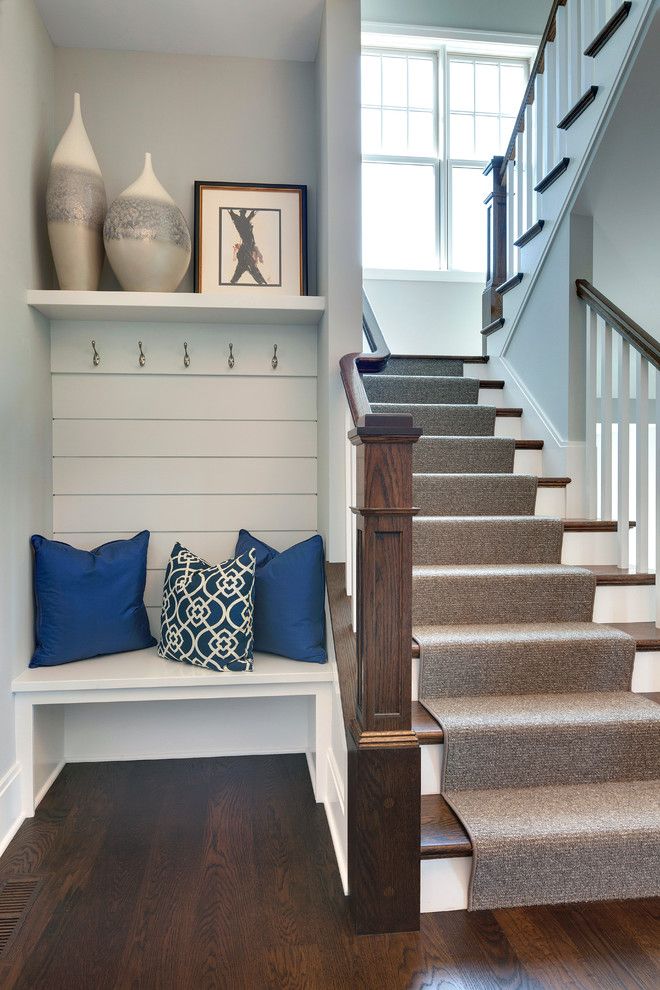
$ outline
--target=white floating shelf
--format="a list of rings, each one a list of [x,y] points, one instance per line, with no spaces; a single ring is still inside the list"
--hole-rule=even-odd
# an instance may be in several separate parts
[[[240,306],[235,301],[211,294],[102,291],[27,290],[27,303],[52,320],[151,322],[263,325],[318,325],[325,310],[325,298],[318,296],[264,296],[264,290],[246,290]]]

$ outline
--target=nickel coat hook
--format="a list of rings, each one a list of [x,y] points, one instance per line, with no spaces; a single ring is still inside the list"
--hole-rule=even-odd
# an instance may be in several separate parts
[[[278,366],[278,360],[277,353],[278,345],[276,344],[274,345],[273,356],[271,362],[272,368],[275,370]]]
[[[139,353],[139,366],[144,367],[146,363],[146,359],[145,355],[143,351],[143,346],[142,341],[138,341]]]
[[[96,349],[95,340],[91,340],[91,344],[93,352],[93,366],[98,367],[100,363],[100,356]]]
[[[235,359],[233,353],[233,343],[229,342],[229,347],[228,366],[231,370],[235,364]]]
[[[187,342],[184,342],[184,357],[183,359],[184,367],[187,368],[190,366],[190,357],[188,353],[188,346]]]

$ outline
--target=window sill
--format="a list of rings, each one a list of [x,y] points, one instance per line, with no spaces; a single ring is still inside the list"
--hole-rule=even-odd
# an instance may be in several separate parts
[[[484,272],[472,272],[445,270],[427,270],[364,268],[363,273],[363,279],[375,281],[387,280],[396,281],[420,281],[460,283],[474,283],[485,284],[486,277]]]

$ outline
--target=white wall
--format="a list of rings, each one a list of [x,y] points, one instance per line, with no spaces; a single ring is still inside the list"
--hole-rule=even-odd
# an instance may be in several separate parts
[[[658,164],[660,160],[660,103],[658,99],[658,61],[660,57],[660,15],[655,16],[592,166],[585,180],[575,211],[593,217],[594,242],[593,253],[593,284],[655,337],[660,340],[660,311],[657,304],[657,287],[660,274],[660,185],[658,179]]]
[[[25,289],[49,285],[50,263],[46,242],[44,198],[52,117],[53,48],[31,0],[2,0],[0,7],[0,132],[2,171],[0,186],[0,216],[3,224],[0,251],[0,539],[5,557],[0,575],[0,815],[0,843],[13,821],[12,790],[5,779],[14,762],[13,703],[10,690],[12,676],[24,668],[33,648],[30,534],[36,532],[51,533],[51,508],[49,338],[47,322],[25,306]]]
[[[320,327],[318,367],[319,391],[319,528],[325,537],[327,558],[332,561],[345,560],[345,400],[339,372],[339,360],[345,353],[362,351],[361,308],[360,178],[360,33],[359,10],[356,0],[327,0],[316,62],[319,179],[318,214],[319,248],[319,291],[327,297],[327,310]]]
[[[372,278],[366,277],[364,287],[391,353],[408,354],[448,354],[477,355],[481,353],[481,300],[483,289],[483,282],[458,281],[450,278],[439,280]]]
[[[314,67],[312,63],[222,57],[154,54],[59,48],[55,52],[55,125],[58,138],[70,119],[74,91],[80,91],[84,121],[104,176],[109,202],[141,173],[145,151],[152,152],[155,172],[183,211],[192,232],[193,183],[196,179],[236,181],[307,183],[309,200],[310,292],[315,292],[315,242],[316,145],[315,136]],[[117,286],[107,264],[101,287]],[[191,291],[193,282],[190,270],[180,289]]]
[[[362,20],[417,25],[423,26],[538,34],[542,33],[550,8],[550,0],[498,0],[497,4],[489,0],[392,0],[361,0]]]

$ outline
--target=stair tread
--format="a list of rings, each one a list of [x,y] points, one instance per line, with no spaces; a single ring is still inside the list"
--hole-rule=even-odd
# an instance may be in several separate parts
[[[479,355],[474,356],[458,355],[443,355],[421,354],[398,354],[391,354],[391,358],[396,359],[404,358],[408,359],[425,360],[452,361],[459,361],[464,363],[487,364],[489,361],[489,356]]]
[[[586,565],[582,565],[590,570],[596,577],[596,584],[602,586],[617,586],[622,585],[645,586],[655,584],[655,572],[639,572],[632,570],[623,570],[614,565]]]
[[[522,439],[515,439],[515,450],[543,450],[544,446],[544,440]]]
[[[462,824],[442,795],[434,794],[421,796],[421,829],[420,854],[421,858],[445,858],[471,856],[472,852],[472,843]]]
[[[564,521],[564,531],[569,532],[616,532],[618,524],[616,520],[601,520],[579,519],[568,519]],[[635,520],[631,520],[628,527],[635,528]]]

